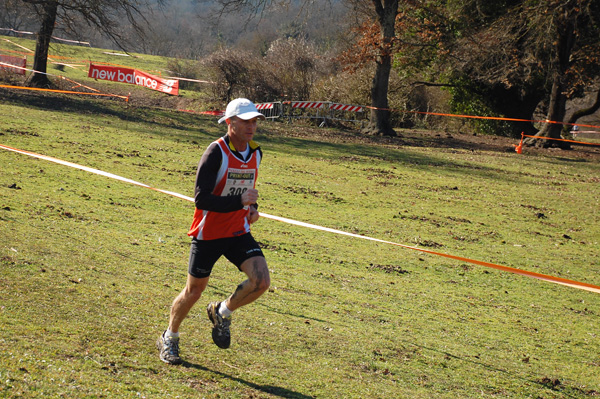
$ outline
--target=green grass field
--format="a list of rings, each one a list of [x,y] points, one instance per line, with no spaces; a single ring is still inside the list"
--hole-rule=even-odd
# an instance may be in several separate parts
[[[222,299],[235,289],[243,276],[226,261],[219,261],[205,294],[182,327],[183,366],[171,367],[160,362],[154,343],[167,324],[170,304],[185,283],[190,239],[186,235],[193,213],[192,203],[151,190],[0,149],[0,397],[55,398],[582,398],[600,396],[599,294],[579,290],[395,246],[308,229],[262,218],[252,231],[264,250],[272,275],[272,288],[255,303],[236,312],[232,327],[232,348],[224,351],[213,345],[204,309],[209,301]],[[256,139],[265,151],[258,187],[262,212],[371,237],[592,284],[600,285],[600,162],[565,151],[523,152],[450,145],[407,131],[404,140],[365,138],[352,132],[264,122]],[[109,172],[159,188],[191,196],[197,162],[206,146],[226,131],[212,118],[161,109],[131,107],[118,100],[101,100],[0,91],[0,144],[39,153]]]

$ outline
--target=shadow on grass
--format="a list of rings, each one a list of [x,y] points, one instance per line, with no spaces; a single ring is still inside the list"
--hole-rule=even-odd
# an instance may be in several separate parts
[[[312,396],[306,395],[299,392],[287,389],[282,387],[270,385],[262,385],[237,377],[221,372],[209,369],[209,368],[196,364],[184,361],[182,367],[195,369],[216,374],[220,376],[245,385],[255,390],[277,396],[282,398],[299,399],[304,399],[315,398]]]
[[[250,305],[253,306],[259,306],[266,309],[266,311],[276,313],[284,316],[288,316],[296,318],[302,320],[311,320],[317,322],[327,322],[327,320],[305,315],[306,314],[301,314],[281,311],[273,307],[269,306],[264,303],[260,302],[256,302]],[[214,293],[218,293],[225,297],[232,293],[226,289],[224,289],[210,283],[207,287],[213,289]]]
[[[206,117],[201,115],[154,107],[147,107],[128,104],[123,100],[112,100],[83,98],[41,93],[23,93],[0,89],[0,95],[9,103],[34,109],[56,111],[68,113],[116,117],[124,122],[137,122],[152,126],[160,127],[161,131],[153,131],[153,134],[166,134],[161,132],[167,131],[170,138],[188,140],[190,136],[182,136],[177,133],[197,133],[197,124],[216,123],[215,117]]]
[[[257,140],[270,152],[305,156],[334,163],[345,162],[368,163],[378,159],[416,169],[430,170],[434,166],[456,175],[477,176],[484,179],[505,181],[508,177],[498,167],[457,160],[433,151],[429,153],[418,153],[402,150],[408,148],[426,147],[433,149],[458,149],[468,151],[488,151],[513,154],[517,157],[512,147],[488,142],[474,142],[449,136],[428,136],[415,134],[403,138],[370,136],[350,131],[333,131],[325,129],[310,129],[310,134],[304,134],[301,126],[288,127],[282,124],[271,122],[260,124]],[[115,117],[125,122],[139,123],[142,125],[126,126],[125,130],[141,128],[140,133],[148,134],[148,127],[158,127],[151,134],[167,137],[176,141],[191,142],[195,144],[199,142],[211,141],[225,134],[225,127],[217,125],[215,117],[209,117],[156,107],[131,105],[121,101],[81,98],[35,93],[23,93],[0,89],[0,94],[9,102],[31,108],[70,113],[100,115]],[[553,156],[550,162],[561,164],[565,162],[587,162],[587,160],[574,160],[561,156]]]
[[[405,143],[400,143],[395,146],[388,146],[369,143],[340,143],[320,141],[309,138],[283,137],[279,139],[267,135],[259,137],[260,143],[266,143],[265,147],[276,153],[295,155],[301,155],[315,159],[335,163],[349,162],[359,165],[369,165],[374,160],[381,160],[398,165],[403,165],[415,169],[429,170],[435,167],[456,175],[466,175],[470,177],[475,175],[488,180],[500,180],[504,181],[508,179],[497,167],[452,160],[441,155],[401,151],[401,147],[408,148],[412,146]]]

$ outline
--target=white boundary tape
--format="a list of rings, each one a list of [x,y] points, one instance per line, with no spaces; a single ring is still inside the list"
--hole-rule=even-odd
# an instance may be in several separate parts
[[[433,251],[383,240],[342,231],[286,218],[267,214],[261,212],[260,216],[270,219],[290,224],[352,237],[388,244],[457,260],[471,263],[503,271],[521,275],[549,282],[596,293],[600,293],[600,286],[590,284],[537,273],[495,264],[491,263]],[[0,144],[0,148],[21,154],[67,166],[128,183],[156,191],[182,199],[187,201],[194,202],[193,198],[175,192],[154,188],[146,184],[107,172],[40,154],[14,148]]]

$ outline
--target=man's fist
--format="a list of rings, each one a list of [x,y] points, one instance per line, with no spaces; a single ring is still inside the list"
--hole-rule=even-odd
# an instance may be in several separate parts
[[[254,223],[255,222],[259,219],[259,214],[257,210],[254,207],[250,206],[249,208],[249,212],[247,216],[247,219],[250,224]]]
[[[241,197],[241,201],[243,206],[247,206],[256,203],[258,199],[258,190],[254,189],[248,189],[247,191],[243,193]]]

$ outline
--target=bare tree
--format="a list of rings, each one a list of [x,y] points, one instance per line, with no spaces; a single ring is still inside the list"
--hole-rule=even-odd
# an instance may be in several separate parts
[[[388,94],[389,78],[392,65],[392,47],[395,36],[395,22],[399,8],[399,0],[372,0],[368,2],[361,0],[347,0],[357,12],[363,13],[374,19],[380,27],[381,39],[380,50],[375,60],[376,67],[371,86],[371,99],[372,107],[370,124],[368,130],[371,133],[393,136],[397,136],[390,123],[391,112],[388,107]],[[275,0],[218,0],[222,7],[221,14],[231,11],[245,9],[252,9],[257,15],[276,2]],[[304,4],[308,4],[311,0],[300,0]],[[288,3],[292,0],[283,0],[283,3]]]
[[[232,99],[235,93],[244,93],[245,97],[250,95],[244,92],[251,75],[252,63],[255,58],[249,52],[238,51],[222,50],[214,53],[202,62],[216,72],[215,80],[219,83],[213,87],[216,98],[227,103]]]
[[[600,60],[600,27],[598,19],[600,4],[595,0],[539,0],[530,2],[520,1],[510,8],[487,27],[478,30],[478,34],[470,37],[475,40],[477,49],[470,54],[479,53],[483,62],[473,62],[473,57],[464,57],[463,61],[470,63],[469,68],[462,68],[463,72],[470,69],[472,77],[497,88],[497,93],[506,94],[517,87],[522,93],[521,98],[542,96],[546,120],[559,123],[544,123],[534,136],[560,139],[563,128],[561,124],[565,120],[567,100],[582,95],[585,87],[590,86],[600,72],[598,64]],[[566,143],[531,139],[526,142],[543,146],[556,145],[566,147]],[[529,108],[527,119],[535,119],[533,115],[534,109]]]
[[[149,7],[149,0],[20,0],[21,2],[32,6],[39,17],[40,25],[37,37],[33,68],[35,72],[31,76],[29,82],[32,86],[46,87],[51,84],[47,76],[47,62],[49,47],[55,27],[59,24],[66,30],[72,30],[81,19],[87,24],[96,28],[108,36],[119,46],[126,40],[120,33],[117,25],[118,17],[124,15],[132,28],[141,35],[147,23],[142,11],[142,6]],[[162,0],[158,0],[158,4],[162,4]]]
[[[369,133],[390,136],[397,136],[391,125],[390,120],[391,111],[389,110],[388,93],[390,73],[392,66],[392,54],[393,42],[396,35],[395,30],[395,23],[399,8],[399,0],[372,0],[372,4],[375,10],[376,15],[376,19],[379,25],[381,34],[376,61],[376,67],[371,86],[371,114],[370,123],[366,130]]]
[[[598,19],[600,4],[597,0],[516,0],[497,4],[480,0],[469,0],[461,3],[463,8],[452,9],[440,7],[434,2],[430,2],[429,15],[444,14],[440,26],[440,35],[432,35],[433,62],[440,71],[445,71],[450,81],[482,97],[493,110],[509,117],[530,120],[541,119],[533,116],[541,110],[546,120],[559,123],[545,123],[538,130],[532,122],[519,122],[514,124],[518,134],[523,130],[526,134],[561,139],[562,121],[565,117],[567,100],[581,96],[600,73],[600,27]],[[529,143],[546,146],[551,145],[566,145],[561,142],[531,139]]]
[[[553,31],[555,35],[552,45],[549,60],[552,83],[546,120],[562,122],[565,117],[568,85],[576,82],[569,82],[568,69],[574,65],[572,58],[576,49],[578,38],[583,32],[579,25],[582,21],[583,13],[581,7],[586,7],[588,1],[574,0],[570,0],[559,3],[555,2]],[[546,123],[535,136],[555,138],[561,138],[562,125]],[[547,145],[547,141],[543,141],[542,145]]]
[[[318,76],[318,66],[319,58],[315,49],[309,43],[302,39],[289,39],[279,39],[272,43],[268,50],[264,60],[265,68],[271,71],[271,76],[276,77],[276,82],[280,92],[288,98],[293,98],[299,100],[309,100],[312,88]]]
[[[21,30],[30,28],[35,22],[35,18],[32,17],[32,12],[31,8],[23,4],[21,0],[5,0],[0,2],[0,27],[7,29]]]

